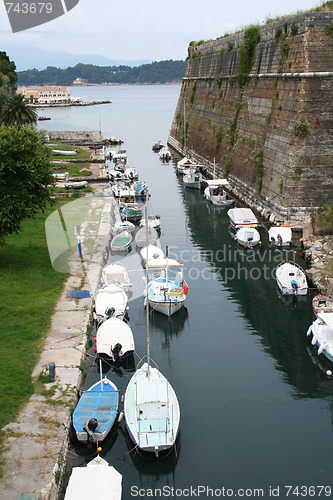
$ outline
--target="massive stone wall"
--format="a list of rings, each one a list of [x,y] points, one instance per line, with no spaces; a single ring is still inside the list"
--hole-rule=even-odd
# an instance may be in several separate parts
[[[241,53],[246,42],[246,31],[200,45],[190,46],[187,67],[169,138],[169,144],[183,153],[189,150],[199,158],[207,160],[212,164],[215,158],[218,174],[228,176],[232,186],[245,193],[250,193],[254,204],[274,206],[277,213],[289,207],[318,207],[333,199],[333,170],[332,166],[333,150],[333,12],[300,14],[259,28],[260,40],[256,46],[253,64],[245,84],[239,81]]]

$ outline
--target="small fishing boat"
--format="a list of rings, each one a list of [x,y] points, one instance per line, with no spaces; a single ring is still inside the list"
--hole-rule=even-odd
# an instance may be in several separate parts
[[[229,209],[227,213],[230,219],[230,223],[232,228],[237,229],[241,227],[258,227],[258,221],[254,214],[252,210],[248,208],[233,208]]]
[[[186,157],[183,157],[177,164],[177,172],[180,174],[184,175],[191,169],[196,168],[196,166],[192,160]]]
[[[167,161],[167,162],[171,160],[171,154],[169,150],[167,148],[163,147],[158,152],[160,159],[164,160],[162,161]]]
[[[158,230],[160,229],[160,217],[159,215],[153,216],[154,215],[149,215],[148,218],[148,226]],[[140,221],[140,226],[145,227],[146,225],[146,219],[144,218],[143,217]]]
[[[125,322],[119,319],[111,317],[99,326],[95,339],[96,344],[95,351],[98,357],[104,361],[111,362],[121,361],[129,358],[133,355],[135,348],[134,340],[132,331],[129,325]]]
[[[76,149],[71,151],[69,150],[60,150],[52,149],[52,153],[56,155],[71,156],[75,156],[77,154],[77,150]]]
[[[281,226],[274,226],[269,229],[268,233],[268,237],[270,245],[277,247],[288,247],[291,245],[292,235],[292,231],[289,225],[283,225]]]
[[[142,217],[142,213],[139,207],[135,206],[126,206],[122,209],[121,216],[122,220],[128,220],[132,222],[138,222],[140,221]]]
[[[183,177],[183,181],[185,186],[186,187],[194,189],[201,189],[202,183],[204,179],[202,174],[199,172],[194,171],[196,170],[190,170],[190,171],[186,173]]]
[[[148,225],[148,228],[145,227],[141,227],[137,232],[135,236],[135,242],[137,247],[141,248],[148,244],[146,243],[151,244],[155,243],[158,238],[158,234],[157,234],[156,230]]]
[[[278,265],[276,269],[276,278],[278,286],[280,290],[283,295],[306,295],[308,290],[308,286],[305,271],[295,262],[288,261],[290,262],[283,262]]]
[[[127,179],[126,173],[112,169],[108,169],[107,172],[110,183],[114,183],[120,181],[126,181]],[[114,197],[115,195],[117,198],[117,191],[116,194],[113,190]]]
[[[139,176],[136,167],[127,167],[124,172],[125,175],[127,179],[131,181],[136,180],[137,180]]]
[[[312,305],[313,311],[316,317],[321,313],[333,313],[333,299],[327,296],[319,294],[314,297],[312,301]]]
[[[119,189],[119,206],[121,207],[126,205],[130,203],[135,203],[136,199],[135,191],[128,186],[124,186]]]
[[[171,316],[178,311],[184,306],[187,297],[188,289],[188,284],[183,280],[182,269],[183,265],[177,261],[166,257],[165,259],[155,259],[149,260],[146,267],[150,273],[153,272],[152,280],[149,280],[147,294],[145,300],[146,305],[148,304],[153,310],[161,313],[167,316]],[[176,273],[174,277],[170,275]]]
[[[127,295],[121,287],[115,284],[110,284],[98,290],[95,299],[95,317],[98,324],[100,324],[111,317],[115,317],[122,320],[126,313],[127,309],[128,299]]]
[[[116,234],[112,240],[110,246],[112,252],[120,252],[127,251],[129,248],[131,244],[132,240],[132,236],[128,231],[127,229]]]
[[[213,205],[218,206],[226,207],[231,205],[236,201],[232,198],[231,198],[225,190],[224,187],[229,185],[229,182],[225,179],[214,179],[210,180],[206,180],[205,182],[207,186],[204,191],[204,196],[206,200],[210,201]]]
[[[90,500],[96,496],[96,485],[98,485],[98,496],[99,500],[121,500],[122,492],[122,475],[105,460],[101,457],[97,456],[84,467],[73,467],[66,490],[64,500]]]
[[[112,160],[118,167],[121,165],[125,167],[125,166],[127,162],[127,151],[122,149],[112,155]]]
[[[258,230],[254,228],[248,227],[242,227],[237,230],[235,237],[236,241],[246,249],[248,248],[252,249],[253,248],[261,243],[260,239],[260,235]]]
[[[130,289],[131,285],[128,273],[125,267],[118,263],[112,263],[105,266],[102,271],[102,279],[106,287],[111,284],[115,284],[120,287],[125,291]]]
[[[142,259],[144,267],[145,267],[147,261],[151,261],[155,259],[164,259],[164,254],[163,250],[159,247],[151,244],[142,248],[140,252],[140,255]]]
[[[129,232],[133,231],[136,227],[134,224],[129,221],[120,221],[116,222],[113,228],[113,234],[115,235],[123,231],[129,231]]]
[[[98,443],[103,441],[110,431],[117,417],[119,401],[119,391],[115,384],[105,377],[94,384],[86,391],[83,392],[74,411],[72,420],[77,440],[83,443]]]
[[[307,332],[307,336],[313,335],[311,343],[318,346],[318,355],[323,354],[329,361],[333,362],[333,312],[327,313],[323,312],[319,313],[318,317],[312,324],[309,328]]]
[[[164,147],[161,143],[161,141],[157,141],[152,144],[152,150],[155,152],[157,152]]]
[[[148,187],[146,183],[143,181],[138,181],[134,183],[133,183],[131,187],[135,192],[135,196],[136,198],[145,199]]]

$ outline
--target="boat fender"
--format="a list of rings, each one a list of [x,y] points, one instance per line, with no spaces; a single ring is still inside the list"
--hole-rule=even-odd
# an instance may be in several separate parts
[[[316,344],[318,337],[314,334],[313,333],[313,337],[311,341],[311,344],[314,345]]]
[[[120,412],[118,419],[118,423],[120,423],[122,421],[124,414],[123,412]]]
[[[306,335],[309,336],[312,332],[312,326],[311,324],[307,331]]]
[[[188,286],[186,282],[183,282],[183,290],[186,295],[188,292]]]
[[[323,344],[322,343],[318,349],[318,355],[320,355],[324,350],[326,346]]]

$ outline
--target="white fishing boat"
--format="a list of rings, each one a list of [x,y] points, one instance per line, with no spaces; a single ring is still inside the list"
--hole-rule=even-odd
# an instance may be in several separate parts
[[[312,305],[313,311],[316,317],[321,313],[333,313],[333,299],[327,296],[320,294],[319,294],[314,297],[312,301]]]
[[[158,238],[158,234],[157,234],[156,230],[148,225],[148,229],[145,227],[141,227],[137,232],[135,236],[135,242],[137,247],[141,248],[146,245],[147,245],[147,240],[149,245],[155,243]]]
[[[186,187],[194,189],[201,189],[202,183],[204,179],[202,174],[199,172],[194,171],[196,170],[190,170],[190,171],[186,173],[183,177],[183,181],[185,186]]]
[[[111,284],[115,284],[121,287],[125,291],[129,290],[131,286],[130,280],[129,279],[129,275],[125,267],[118,263],[112,263],[105,266],[102,271],[102,277],[105,287]]]
[[[122,476],[119,472],[100,456],[97,456],[84,467],[73,467],[66,490],[64,500],[90,500],[96,496],[96,486],[98,486],[98,496],[99,500],[121,500],[122,492]]]
[[[118,413],[119,397],[119,391],[115,384],[105,377],[100,380],[91,386],[88,390],[83,392],[73,413],[72,422],[76,437],[79,442],[86,443],[90,442],[95,443],[102,442],[107,436],[114,424]]]
[[[56,155],[71,156],[75,156],[77,154],[77,150],[76,149],[71,151],[69,150],[60,150],[52,149],[52,153]]]
[[[149,216],[148,217],[148,223],[149,227],[159,230],[160,228],[160,216],[158,215],[155,216],[151,215]],[[146,225],[146,219],[144,218],[142,219],[141,219],[139,224],[141,227],[145,227]]]
[[[241,227],[258,227],[258,221],[254,214],[252,210],[248,208],[233,208],[229,209],[227,213],[230,219],[230,223],[232,228],[237,229]]]
[[[327,313],[323,312],[319,313],[318,317],[312,324],[309,328],[307,332],[307,336],[313,335],[311,343],[318,346],[318,355],[323,354],[329,361],[333,362],[333,312]]]
[[[128,186],[123,186],[125,187],[120,188],[118,192],[119,202],[119,206],[122,207],[128,204],[135,203],[136,199],[136,196],[135,191]]]
[[[128,251],[131,245],[132,240],[132,236],[129,232],[128,230],[123,230],[115,235],[110,244],[111,251],[116,252],[121,252]]]
[[[151,261],[155,259],[164,259],[165,255],[162,249],[156,245],[150,245],[143,247],[140,252],[140,256],[141,256],[144,267],[146,266],[146,261]]]
[[[177,164],[177,172],[184,175],[190,168],[194,168],[195,166],[194,162],[190,159],[186,157],[185,157],[178,161]]]
[[[128,298],[127,295],[121,287],[115,284],[110,284],[98,290],[95,299],[95,317],[98,324],[100,324],[104,321],[112,317],[123,319],[126,313],[127,309]]]
[[[133,356],[135,345],[132,331],[130,327],[126,322],[119,319],[111,317],[100,325],[97,331],[96,338],[96,349],[95,351],[98,357],[104,361],[109,362],[114,362],[120,360],[126,360]]]
[[[159,151],[158,153],[160,158],[164,161],[170,161],[171,159],[171,154],[169,150],[165,147],[162,147]]]
[[[137,227],[131,222],[126,220],[124,221],[120,221],[116,222],[113,228],[113,234],[115,235],[122,232],[122,231],[126,231],[130,232],[134,230]]]
[[[153,310],[170,317],[178,311],[184,306],[187,297],[188,287],[187,283],[184,281],[182,271],[183,265],[177,261],[167,257],[163,259],[155,259],[149,260],[146,266],[150,275],[150,280],[148,284],[147,294],[145,300],[146,304],[150,306]]]
[[[292,235],[292,231],[289,225],[282,225],[280,226],[274,226],[269,229],[268,233],[268,237],[270,245],[278,247],[288,247],[291,245]]]
[[[176,394],[172,386],[158,369],[157,365],[153,366],[150,353],[149,312],[148,307],[146,307],[146,324],[147,350],[146,363],[142,359],[137,368],[126,389],[124,400],[124,411],[126,426],[132,440],[139,450],[154,453],[157,458],[163,450],[168,450],[174,446],[179,432],[180,420],[180,409]],[[146,269],[146,296],[148,293],[148,272]],[[147,207],[146,207],[146,217],[148,220]]]
[[[124,172],[125,175],[128,180],[137,180],[139,176],[138,172],[136,168],[137,167],[131,166],[133,167],[127,167]]]
[[[260,235],[259,231],[255,228],[249,227],[242,227],[237,230],[235,237],[236,241],[246,249],[251,248],[249,249],[253,248],[261,243],[260,239]]]
[[[204,191],[204,197],[214,205],[217,206],[224,206],[226,207],[232,205],[235,201],[235,199],[231,198],[225,190],[224,187],[230,185],[227,179],[214,179],[210,180],[206,180],[205,182],[207,186]]]
[[[278,286],[280,290],[283,295],[306,295],[308,290],[308,286],[305,271],[295,262],[290,262],[283,262],[278,265],[276,269],[276,278]]]

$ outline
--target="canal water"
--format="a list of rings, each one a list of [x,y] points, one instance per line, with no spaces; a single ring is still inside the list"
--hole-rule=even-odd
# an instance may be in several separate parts
[[[133,444],[128,437],[123,420],[103,444],[102,454],[123,476],[123,499],[198,496],[202,498],[243,496],[291,498],[301,496],[305,498],[330,496],[333,460],[332,407],[333,382],[319,368],[305,334],[312,320],[311,298],[314,292],[302,300],[287,300],[278,293],[273,269],[284,259],[295,259],[302,264],[297,246],[286,252],[270,251],[264,222],[260,228],[263,243],[257,252],[247,253],[238,248],[229,227],[229,219],[225,210],[213,206],[204,200],[202,192],[185,188],[172,162],[163,164],[151,148],[153,142],[159,140],[166,144],[181,85],[156,86],[79,87],[71,89],[72,95],[93,99],[110,99],[112,104],[81,108],[45,109],[41,113],[52,118],[39,127],[51,130],[102,130],[104,137],[115,136],[125,141],[122,147],[128,151],[128,164],[137,166],[140,178],[148,183],[151,195],[150,212],[161,216],[161,246],[169,248],[169,255],[183,263],[185,278],[189,285],[186,307],[170,319],[155,313],[150,314],[151,356],[175,389],[181,408],[181,428],[176,451],[158,460],[141,456],[133,451]],[[128,256],[120,259],[129,270],[133,286],[129,306],[129,320],[135,338],[137,359],[146,353],[146,328],[142,294],[142,270],[138,255],[134,248]],[[103,369],[123,394],[133,372],[111,368]],[[77,446],[71,450],[70,461],[73,466],[81,465],[93,455],[92,450]],[[91,347],[87,363],[85,389],[99,378]]]

